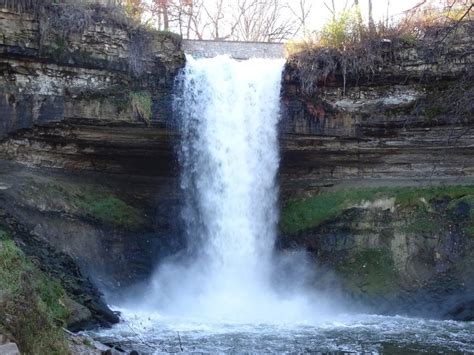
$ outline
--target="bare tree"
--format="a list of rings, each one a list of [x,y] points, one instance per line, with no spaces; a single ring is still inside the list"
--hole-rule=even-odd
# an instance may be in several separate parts
[[[362,15],[360,7],[359,0],[354,0],[354,5],[356,13],[357,19],[358,24],[357,24],[359,32],[360,33],[362,33],[363,22]]]
[[[323,3],[327,9],[328,9],[331,14],[332,20],[335,21],[339,13],[344,12],[348,9],[348,6],[349,0],[346,0],[342,9],[338,10],[337,6],[336,8],[335,0],[331,0],[331,2],[325,1]],[[358,4],[358,0],[355,0],[354,3],[355,4],[357,5]]]
[[[372,4],[372,0],[368,0],[368,8],[369,26],[369,30],[372,31],[373,31],[375,27],[373,17]]]
[[[331,0],[330,6],[325,0],[324,3],[325,7],[330,11],[333,21],[337,20],[336,19],[337,11],[336,12],[335,1],[333,0]]]
[[[210,35],[212,39],[216,40],[220,40],[227,39],[232,36],[234,30],[234,26],[232,24],[232,19],[230,13],[230,7],[226,5],[226,0],[215,0],[214,5],[209,7],[204,6],[204,10],[207,16],[208,20],[210,24]]]
[[[296,6],[292,6],[293,2],[288,6],[293,16],[297,19],[298,25],[298,32],[302,33],[304,37],[308,37],[308,25],[307,21],[311,14],[313,5],[313,1],[309,0],[299,0],[296,2]]]
[[[306,34],[309,16],[312,8],[312,0],[297,0],[296,7],[293,0],[162,0],[152,0],[149,10],[153,17],[158,28],[162,30],[172,30],[178,32],[185,38],[226,40],[230,39],[248,41],[263,41],[268,42],[281,41],[290,38],[300,31]]]
[[[125,10],[128,16],[137,21],[140,21],[140,19],[143,13],[145,6],[144,7],[144,2],[141,0],[125,0],[123,4],[124,4]]]
[[[297,25],[294,19],[288,16],[284,16],[285,11],[289,10],[287,4],[280,0],[270,0],[266,1],[254,0],[237,0],[237,11],[234,16],[234,20],[236,30],[233,36],[237,39],[245,41],[255,41],[270,42],[281,41],[291,37],[296,33]]]
[[[209,23],[204,20],[204,5],[202,0],[193,0],[188,8],[186,15],[186,30],[185,34],[182,34],[186,39],[195,38],[202,40],[204,37],[206,30],[209,25]]]
[[[158,22],[156,22],[158,29],[163,30],[169,30],[170,28],[169,16],[171,4],[171,0],[154,0],[148,5],[148,9],[153,17]]]

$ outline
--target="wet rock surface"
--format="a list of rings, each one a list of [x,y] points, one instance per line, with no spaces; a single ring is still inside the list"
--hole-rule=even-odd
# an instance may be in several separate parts
[[[178,220],[175,224],[179,202],[176,155],[176,134],[171,112],[172,90],[175,78],[184,61],[179,38],[173,34],[148,31],[122,23],[110,13],[111,9],[93,6],[89,10],[90,19],[82,30],[62,32],[47,22],[52,18],[40,18],[27,12],[19,13],[7,8],[0,8],[0,28],[3,35],[0,41],[0,114],[0,207],[5,215],[17,224],[9,225],[23,241],[28,252],[43,259],[49,269],[52,258],[47,255],[56,250],[70,257],[65,267],[69,273],[75,267],[83,275],[89,275],[94,284],[112,292],[147,278],[152,270],[157,256],[165,256],[180,246]],[[107,315],[105,305],[96,302],[89,308],[93,314],[104,314],[103,324],[117,319],[113,314]],[[87,294],[89,286],[80,285],[75,292]],[[139,50],[133,46],[137,40],[145,46]],[[50,16],[61,16],[54,6]],[[85,300],[71,297],[75,302],[84,305]],[[71,284],[71,293],[77,287]]]
[[[3,214],[8,214],[13,221],[12,229],[19,220],[33,240],[41,241],[50,247],[69,255],[85,274],[89,275],[96,284],[114,292],[133,283],[145,280],[154,268],[157,257],[165,257],[182,246],[179,212],[179,203],[180,199],[175,182],[168,178],[112,175],[108,174],[62,172],[56,170],[29,168],[13,163],[0,163],[4,169],[0,176],[5,189],[0,191],[0,203],[3,208]]]
[[[95,324],[108,325],[117,321],[117,315],[108,309],[94,284],[112,293],[148,277],[157,261],[183,247],[180,216],[179,169],[176,154],[178,136],[171,108],[173,83],[185,59],[176,38],[161,34],[153,34],[145,72],[138,76],[130,71],[130,33],[109,23],[95,23],[82,33],[70,34],[61,47],[56,34],[40,39],[40,24],[34,17],[0,9],[0,28],[4,35],[0,41],[0,221],[11,230],[16,241],[27,255],[37,260],[41,269],[59,279],[73,302],[69,307],[76,316],[70,320],[72,329],[86,328]],[[347,188],[470,184],[474,182],[474,136],[471,119],[461,118],[460,113],[444,107],[443,97],[457,98],[458,90],[471,93],[473,40],[463,32],[454,36],[441,62],[428,64],[413,47],[404,51],[405,65],[389,65],[370,80],[351,83],[343,90],[341,77],[335,76],[324,90],[309,96],[301,92],[292,67],[287,67],[283,84],[283,112],[280,129],[281,161],[279,180],[282,191],[282,203],[327,191]],[[341,214],[313,227],[291,234],[282,233],[278,244],[284,249],[302,248],[309,251],[324,265],[339,268],[354,299],[388,313],[405,312],[409,309],[446,318],[472,320],[473,260],[472,241],[462,229],[472,214],[472,207],[463,200],[451,206],[453,201],[440,198],[428,202],[434,217],[417,230],[405,231],[409,210],[401,211],[391,205],[347,206]],[[455,61],[458,52],[464,53],[461,60]]]
[[[330,76],[311,95],[302,90],[295,65],[288,62],[284,75],[282,93],[282,119],[280,123],[281,161],[280,181],[284,198],[293,198],[317,193],[331,187],[343,186],[349,184],[356,186],[400,184],[404,182],[408,185],[435,183],[442,181],[464,183],[473,181],[473,110],[471,98],[474,92],[471,70],[473,63],[474,43],[472,36],[473,21],[467,21],[450,34],[434,61],[428,61],[423,46],[437,40],[428,36],[422,44],[393,49],[396,59],[388,61],[369,77],[347,79],[345,86],[340,72]]]
[[[16,343],[12,342],[5,336],[1,334],[0,335],[0,354],[5,355],[21,355],[21,354]]]

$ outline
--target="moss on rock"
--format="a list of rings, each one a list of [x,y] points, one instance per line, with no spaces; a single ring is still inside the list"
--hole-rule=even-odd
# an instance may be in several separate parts
[[[442,222],[437,214],[429,211],[425,208],[416,208],[412,211],[407,211],[406,222],[400,226],[399,230],[403,233],[419,235],[424,234],[432,234],[440,231],[443,227]]]
[[[135,92],[131,92],[130,95],[133,108],[137,116],[148,124],[152,123],[151,122],[152,114],[152,98],[150,93],[146,91],[137,91]]]
[[[343,190],[326,192],[301,200],[291,201],[285,205],[282,211],[281,222],[280,226],[283,233],[292,234],[312,228],[316,227],[329,220],[337,217],[349,208],[355,206],[368,202],[372,202],[377,200],[394,198],[396,207],[398,211],[423,211],[421,221],[428,222],[421,224],[414,220],[415,225],[411,225],[412,229],[422,230],[424,226],[429,229],[434,228],[429,222],[429,214],[424,210],[428,204],[428,202],[438,198],[446,197],[450,200],[464,199],[474,206],[474,186],[439,186],[435,187],[420,188],[418,187],[382,187],[367,189],[361,189]],[[406,228],[411,228],[408,224]]]
[[[99,193],[97,194],[91,193],[89,194],[80,195],[75,197],[75,203],[86,215],[99,221],[105,224],[114,225],[124,227],[131,229],[138,226],[143,223],[143,219],[138,211],[119,198],[111,194],[105,193]]]
[[[391,187],[327,192],[299,201],[290,202],[283,211],[281,243],[283,248],[301,247],[313,252],[320,262],[334,269],[340,277],[344,288],[358,300],[371,307],[378,305],[382,308],[389,304],[396,307],[408,298],[414,303],[423,301],[421,290],[431,297],[437,297],[439,292],[451,290],[462,293],[472,278],[472,254],[474,239],[474,186],[407,187]],[[440,311],[440,316],[451,307],[448,303],[442,303],[446,310]]]
[[[54,183],[42,183],[37,181],[33,181],[22,190],[22,195],[28,204],[32,205],[40,210],[78,215],[96,222],[110,226],[115,227],[125,228],[129,230],[135,230],[142,226],[145,222],[141,212],[136,208],[132,206],[116,195],[110,190],[102,185],[78,184],[65,183],[58,181]]]
[[[398,277],[398,273],[395,267],[393,259],[390,251],[386,249],[377,249],[367,249],[358,251],[350,258],[340,263],[336,268],[339,274],[341,275],[346,288],[356,294],[366,294],[370,296],[385,296],[391,294],[397,289]]]

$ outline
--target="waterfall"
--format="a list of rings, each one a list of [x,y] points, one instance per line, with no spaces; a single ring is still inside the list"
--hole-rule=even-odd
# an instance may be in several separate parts
[[[278,166],[277,126],[279,116],[280,84],[284,61],[256,59],[239,62],[226,57],[219,57],[211,59],[195,60],[190,57],[183,76],[181,104],[182,140],[181,159],[182,169],[182,185],[187,201],[184,219],[188,222],[187,233],[190,240],[198,239],[201,262],[205,262],[205,273],[211,289],[218,294],[217,301],[231,302],[242,301],[260,287],[268,277],[267,273],[275,235],[277,219],[276,202],[277,191],[275,179]]]
[[[297,291],[296,282],[286,280],[278,292],[272,276],[277,274],[273,252],[278,219],[277,204],[278,191],[276,178],[279,162],[277,131],[280,109],[280,94],[283,60],[256,59],[237,61],[225,56],[208,59],[194,59],[188,55],[186,66],[180,76],[175,104],[180,123],[181,142],[179,157],[181,168],[181,185],[185,199],[182,215],[188,239],[189,252],[162,263],[157,270],[148,298],[153,307],[166,314],[246,321],[268,321],[292,318],[304,319],[308,315],[307,298],[303,292]],[[287,259],[283,264],[285,271],[292,268]],[[296,279],[304,279],[304,272],[300,268]],[[295,263],[305,264],[302,258]]]

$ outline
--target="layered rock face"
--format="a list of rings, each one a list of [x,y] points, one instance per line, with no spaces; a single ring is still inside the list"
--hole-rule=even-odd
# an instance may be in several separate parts
[[[352,181],[356,184],[394,180],[425,183],[434,180],[455,180],[464,179],[471,182],[474,175],[472,117],[472,64],[474,60],[474,42],[472,36],[473,23],[467,22],[451,33],[440,43],[445,31],[432,38],[427,38],[424,43],[387,48],[387,59],[384,66],[370,76],[348,81],[344,88],[342,75],[333,75],[312,95],[305,94],[301,89],[295,66],[289,63],[285,72],[283,97],[284,109],[281,130],[282,164],[281,178],[283,190],[292,194],[318,192],[320,188],[348,184]],[[462,107],[453,107],[454,103],[459,103]]]
[[[470,319],[474,314],[467,305],[471,302],[474,277],[470,271],[474,265],[472,246],[474,215],[474,164],[473,77],[474,43],[471,22],[465,22],[452,30],[431,34],[422,43],[399,46],[394,50],[388,43],[386,63],[369,77],[349,78],[345,84],[342,75],[334,74],[312,94],[304,93],[298,75],[298,69],[291,61],[287,66],[284,81],[283,104],[284,110],[281,125],[281,166],[280,179],[283,195],[281,245],[304,247],[313,253],[318,260],[335,268],[342,277],[347,291],[356,298],[386,311]]]
[[[180,48],[180,38],[168,33],[151,32],[131,25],[111,9],[92,4],[85,13],[73,4],[63,8],[50,7],[46,14],[20,13],[4,8],[0,8],[0,92],[0,208],[3,214],[20,221],[29,233],[72,257],[98,283],[113,288],[124,286],[146,277],[153,268],[157,256],[172,251],[179,238],[173,220],[178,225],[178,187],[175,151],[176,135],[172,119],[172,89],[176,75],[184,63],[184,56]],[[64,13],[76,10],[81,26],[64,22]]]

